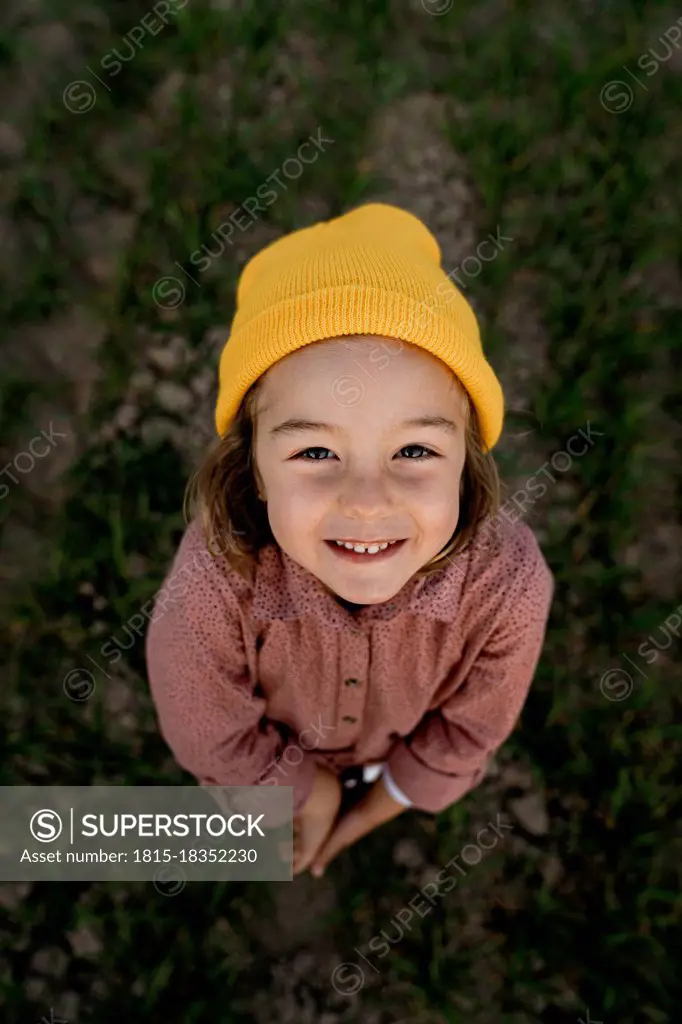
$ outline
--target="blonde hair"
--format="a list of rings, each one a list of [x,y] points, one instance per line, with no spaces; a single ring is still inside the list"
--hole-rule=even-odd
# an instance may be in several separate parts
[[[209,451],[188,482],[184,503],[185,521],[200,516],[209,552],[214,556],[224,555],[231,567],[250,580],[261,548],[276,542],[269,524],[266,505],[258,495],[254,454],[254,429],[259,391],[263,378],[259,378],[247,391],[227,432]],[[455,532],[443,549],[419,570],[417,575],[429,575],[443,569],[450,557],[462,552],[488,518],[497,515],[501,498],[501,484],[492,454],[484,451],[475,407],[465,391],[468,408],[465,442],[465,460],[460,487],[460,514]]]

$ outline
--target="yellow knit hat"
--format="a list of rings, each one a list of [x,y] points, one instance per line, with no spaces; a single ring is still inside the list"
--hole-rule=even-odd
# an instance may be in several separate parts
[[[345,335],[378,335],[409,342],[433,354],[449,366],[469,394],[476,409],[484,444],[489,451],[501,436],[505,400],[499,382],[483,353],[478,326],[471,306],[441,268],[441,253],[436,239],[416,216],[395,206],[373,202],[340,217],[295,231],[262,248],[244,267],[237,288],[236,314],[219,363],[219,389],[215,418],[218,435],[225,435],[249,386],[283,357],[313,342]]]

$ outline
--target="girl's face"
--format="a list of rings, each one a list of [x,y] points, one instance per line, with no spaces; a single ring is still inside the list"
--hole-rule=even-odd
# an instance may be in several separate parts
[[[376,604],[389,601],[424,564],[440,551],[453,535],[458,521],[460,482],[465,460],[466,394],[450,370],[434,356],[405,342],[372,336],[353,336],[308,345],[281,360],[263,376],[255,428],[256,473],[275,540],[291,558],[317,577],[331,593],[357,604]],[[353,558],[338,554],[334,539],[358,542],[402,541],[386,556],[366,554]],[[439,422],[417,422],[428,417]]]

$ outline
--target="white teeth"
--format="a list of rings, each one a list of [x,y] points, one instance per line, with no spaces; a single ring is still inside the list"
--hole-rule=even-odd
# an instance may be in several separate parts
[[[373,544],[369,545],[359,544],[353,544],[349,542],[334,541],[339,546],[360,553],[376,554],[380,551],[384,550],[391,545],[397,543],[397,541],[387,542],[380,544]]]

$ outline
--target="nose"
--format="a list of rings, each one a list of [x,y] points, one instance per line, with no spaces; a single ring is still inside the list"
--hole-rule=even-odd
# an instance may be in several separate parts
[[[350,518],[369,521],[382,519],[391,513],[392,501],[385,481],[380,474],[364,472],[360,473],[356,472],[345,481],[339,501],[341,512]]]

